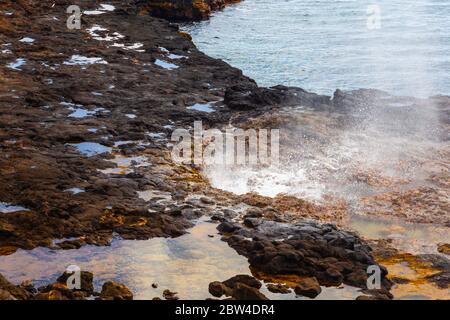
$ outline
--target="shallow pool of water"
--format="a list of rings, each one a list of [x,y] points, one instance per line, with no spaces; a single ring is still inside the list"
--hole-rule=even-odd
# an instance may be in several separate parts
[[[217,225],[201,220],[188,234],[174,239],[156,238],[144,241],[134,241],[115,239],[109,247],[85,246],[80,249],[68,250],[53,250],[46,248],[39,248],[29,251],[19,249],[16,253],[8,256],[0,256],[0,273],[16,284],[26,280],[33,279],[36,284],[41,285],[53,282],[70,265],[77,265],[83,270],[87,270],[94,273],[95,288],[99,290],[102,283],[109,280],[113,280],[124,283],[132,290],[136,299],[151,299],[155,297],[162,297],[162,292],[166,289],[177,292],[180,299],[205,299],[211,297],[208,291],[208,284],[213,281],[223,281],[238,274],[251,274],[248,263],[246,258],[237,254],[235,250],[222,241],[216,230]],[[358,288],[344,286],[340,288],[322,288],[322,293],[315,299],[353,299],[360,295]],[[271,299],[308,299],[303,297],[296,297],[294,293],[284,295],[271,293],[264,287],[260,290]],[[152,283],[158,283],[158,288],[153,288]]]
[[[385,218],[351,215],[349,219],[348,226],[352,229],[356,231],[362,236],[367,239],[388,239],[392,241],[392,245],[403,252],[414,254],[438,254],[438,244],[443,243],[450,243],[450,233],[447,227],[430,224],[407,223],[397,219],[389,219]]]

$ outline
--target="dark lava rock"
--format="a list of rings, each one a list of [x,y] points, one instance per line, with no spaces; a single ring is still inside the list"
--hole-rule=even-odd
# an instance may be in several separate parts
[[[221,216],[223,215],[217,214],[215,214],[211,216],[211,220],[214,221],[224,222],[226,220],[225,217]]]
[[[231,233],[239,229],[239,227],[237,224],[229,222],[223,222],[217,226],[217,230],[222,233]]]
[[[36,294],[37,292],[37,290],[33,283],[33,281],[29,280],[24,280],[20,285],[20,287],[24,289],[30,293],[31,294]]]
[[[260,281],[251,276],[247,275],[237,275],[223,282],[214,281],[209,284],[209,292],[215,297],[221,298],[224,295],[232,298],[238,300],[268,300],[259,290],[262,285]]]
[[[278,86],[267,88],[258,87],[256,84],[244,83],[228,87],[225,93],[224,102],[231,110],[252,110],[259,109],[266,106],[274,106],[281,105],[285,106],[290,105],[302,105],[310,107],[315,107],[323,104],[328,105],[331,103],[329,96],[323,96],[308,92],[300,88],[282,86]]]
[[[122,284],[111,281],[107,281],[109,282],[104,283],[102,287],[102,290],[100,295],[100,299],[105,300],[133,300],[133,295],[129,288]]]
[[[319,283],[315,277],[308,277],[310,278],[305,278],[299,283],[297,285],[294,289],[295,293],[299,295],[305,296],[310,298],[314,298],[321,293],[321,288]]]
[[[209,293],[215,297],[221,298],[223,295],[227,296],[231,296],[232,292],[231,288],[230,288],[226,286],[222,283],[218,281],[214,281],[209,284]]]
[[[147,12],[153,16],[163,18],[172,21],[198,21],[207,19],[213,11],[223,9],[226,5],[238,2],[241,0],[161,0],[135,0],[135,2],[143,13]]]
[[[332,266],[332,267],[327,268],[325,272],[326,276],[326,280],[324,280],[324,284],[331,286],[338,286],[343,282],[344,278],[344,277],[337,269]]]
[[[77,290],[83,291],[91,295],[94,291],[93,282],[93,274],[90,272],[85,271],[81,271],[80,273],[81,277],[81,288],[79,289],[74,289]],[[57,282],[66,285],[67,283],[68,278],[72,275],[72,273],[65,271],[61,276],[57,278]]]
[[[167,289],[163,291],[163,297],[167,300],[179,300],[179,297],[177,296],[177,292],[173,292],[168,289]]]
[[[268,298],[264,295],[256,288],[247,285],[243,283],[237,283],[232,293],[232,298],[233,298],[237,300],[268,300]]]
[[[223,239],[240,254],[247,257],[251,267],[255,270],[272,275],[280,275],[291,274],[303,277],[315,277],[321,285],[330,285],[337,286],[343,283],[366,289],[368,265],[378,265],[372,256],[370,247],[354,234],[346,231],[338,230],[335,226],[328,224],[321,224],[314,222],[302,222],[294,225],[263,220],[257,227],[253,228],[251,234],[244,228],[225,222],[220,225],[233,226],[226,229],[232,234]],[[382,288],[390,288],[392,284],[386,277],[387,270],[380,266],[382,273]],[[336,239],[343,239],[346,241],[336,241]]]
[[[225,0],[179,1],[112,1],[117,10],[94,16],[83,15],[81,31],[67,33],[66,23],[54,23],[55,19],[64,22],[67,18],[67,1],[2,0],[0,4],[0,12],[15,12],[12,16],[2,16],[0,31],[3,43],[11,43],[11,51],[0,66],[2,75],[0,114],[0,125],[2,129],[0,166],[4,169],[0,193],[4,202],[22,206],[30,210],[0,216],[0,253],[10,252],[11,247],[29,249],[45,245],[53,248],[52,240],[84,236],[86,241],[64,241],[59,246],[65,249],[75,249],[85,244],[107,245],[115,232],[125,239],[148,239],[152,237],[174,237],[182,235],[199,212],[172,210],[163,214],[165,207],[141,200],[136,192],[146,190],[150,187],[173,194],[173,202],[179,201],[192,192],[191,185],[183,182],[197,173],[178,169],[168,156],[165,144],[144,134],[162,132],[168,136],[170,129],[164,128],[171,121],[175,126],[186,127],[198,115],[185,107],[201,101],[216,101],[222,99],[226,88],[238,83],[255,83],[239,70],[220,60],[211,58],[202,53],[170,22],[150,16],[158,14],[158,8],[166,10],[160,15],[168,18],[180,15],[196,19],[196,9],[207,13],[229,3]],[[148,145],[140,146],[133,142],[116,147],[114,151],[125,156],[148,156],[157,166],[131,168],[134,172],[126,174],[106,174],[99,171],[114,166],[105,159],[112,159],[113,155],[105,153],[93,156],[83,155],[70,145],[86,142],[101,144],[105,147],[113,147],[115,142],[147,140]],[[143,51],[127,50],[111,46],[90,36],[86,30],[96,24],[124,35],[127,43],[143,43]],[[220,111],[202,116],[202,120],[210,126],[228,122],[232,111],[225,108]],[[169,59],[162,49],[189,58],[176,60],[179,69],[170,71],[155,64],[155,59]],[[75,53],[84,57],[97,57],[109,63],[84,66],[67,63]],[[92,111],[94,106],[105,110],[86,118],[71,118],[69,105],[78,105],[83,109]],[[12,70],[6,65],[22,57],[26,62],[20,70]],[[99,6],[97,1],[83,1],[82,10],[96,10]],[[18,36],[35,38],[33,45],[21,43]],[[76,194],[66,191],[76,186],[86,191]],[[61,34],[57,42],[48,34]],[[125,114],[135,114],[137,118],[129,119]],[[148,212],[154,205],[156,213]],[[179,176],[174,180],[175,167]],[[103,37],[108,33],[98,31]],[[89,132],[92,127],[98,131]]]
[[[270,292],[274,293],[287,294],[291,292],[290,288],[288,286],[281,284],[267,284],[267,288]]]
[[[263,211],[261,209],[257,208],[251,208],[246,211],[244,218],[261,218],[263,215]]]
[[[241,283],[254,288],[259,289],[260,289],[262,285],[260,281],[251,276],[247,275],[237,275],[223,282],[224,285],[230,288],[235,288],[239,282],[240,283]]]
[[[444,289],[448,289],[450,284],[450,272],[448,271],[444,271],[427,277],[428,280],[434,283],[440,288]]]
[[[67,280],[71,274],[66,272],[58,278],[56,282],[45,286],[40,287],[36,290],[31,281],[25,281],[19,286],[15,286],[10,283],[0,274],[0,300],[85,300],[91,296],[100,296],[100,299],[109,300],[132,300],[133,296],[131,292],[126,286],[112,281],[106,282],[103,286],[101,294],[97,293],[93,291],[92,281],[93,277],[92,273],[85,271],[81,271],[81,289],[69,289],[67,285]]]
[[[254,218],[245,218],[244,221],[244,225],[249,228],[254,228],[261,224],[261,220]]]
[[[23,288],[19,286],[16,286],[12,284],[5,278],[0,273],[0,300],[16,300],[14,299],[21,300],[25,300],[30,299],[31,295],[28,291]]]
[[[50,284],[38,288],[38,293],[34,297],[35,300],[83,300],[90,296],[94,295],[93,280],[93,274],[89,272],[85,271],[81,271],[80,274],[81,278],[80,289],[69,289],[73,284],[67,282],[72,275],[72,273],[65,271],[57,280],[55,283]]]
[[[202,203],[210,205],[214,205],[215,204],[214,200],[211,199],[206,197],[201,197],[200,200]]]

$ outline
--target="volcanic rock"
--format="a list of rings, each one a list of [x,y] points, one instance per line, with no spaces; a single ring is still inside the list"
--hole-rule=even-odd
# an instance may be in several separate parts
[[[305,296],[310,298],[314,298],[321,293],[321,288],[319,283],[315,277],[308,277],[310,278],[305,278],[294,288],[295,294]]]
[[[122,284],[117,283],[112,281],[109,281],[105,283],[104,282],[100,296],[101,300],[133,300],[133,295],[129,288]]]

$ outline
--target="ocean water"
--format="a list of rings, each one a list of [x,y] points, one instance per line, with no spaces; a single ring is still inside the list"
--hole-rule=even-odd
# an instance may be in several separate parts
[[[450,95],[450,0],[378,0],[374,1],[352,0],[245,0],[214,14],[210,20],[184,25],[183,29],[191,34],[196,45],[207,54],[226,61],[257,81],[261,86],[286,85],[298,86],[314,92],[331,95],[337,88],[348,90],[362,88],[382,89],[392,94],[422,97],[440,94]],[[288,111],[295,118],[289,126],[279,128],[282,133],[297,138],[299,146],[289,158],[289,162],[283,161],[275,168],[234,167],[230,168],[205,167],[204,172],[214,187],[239,194],[254,192],[271,197],[284,193],[316,201],[329,201],[330,196],[340,198],[359,206],[361,198],[370,194],[426,185],[420,175],[428,176],[435,163],[448,163],[448,141],[433,142],[430,136],[437,136],[432,131],[439,126],[439,115],[431,108],[422,108],[411,122],[407,105],[399,104],[391,107],[403,108],[405,117],[393,118],[389,108],[381,110],[374,116],[368,114],[343,129],[331,115],[306,110]],[[392,184],[384,189],[381,183],[377,186],[370,180],[375,176],[387,181],[410,178],[411,186],[406,183]],[[361,183],[360,175],[371,177],[367,183]]]
[[[450,94],[450,2],[446,0],[380,0],[374,1],[354,0],[246,0],[239,4],[228,7],[223,11],[215,13],[211,20],[183,26],[184,30],[190,33],[199,49],[211,56],[222,59],[243,70],[245,74],[255,79],[259,85],[268,86],[280,84],[298,86],[319,93],[330,94],[336,89],[377,88],[399,95],[426,96],[438,94]]]

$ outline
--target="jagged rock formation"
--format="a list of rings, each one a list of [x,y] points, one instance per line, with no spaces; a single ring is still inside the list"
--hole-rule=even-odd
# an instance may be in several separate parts
[[[135,0],[142,13],[147,13],[156,17],[164,18],[173,21],[195,21],[207,19],[213,11],[222,9],[227,5],[239,2],[242,0],[164,0]]]

